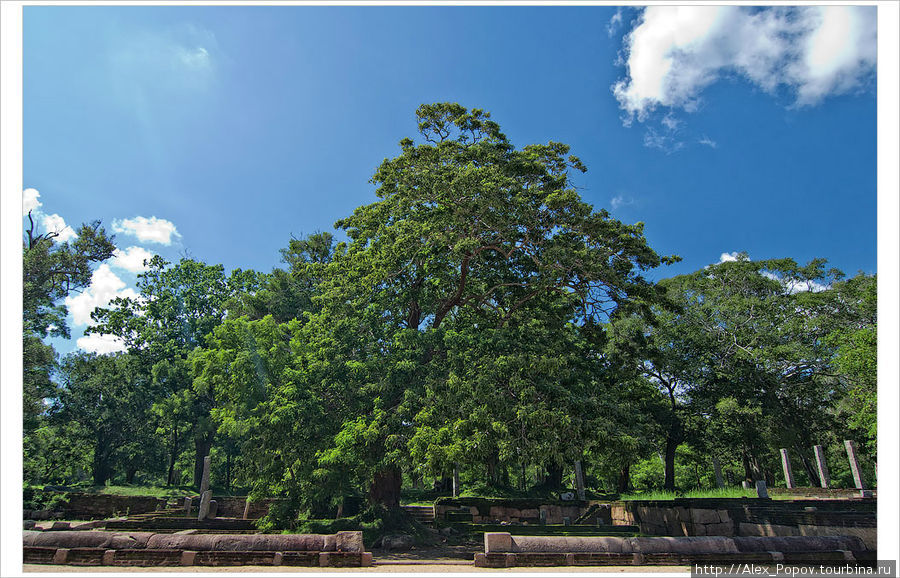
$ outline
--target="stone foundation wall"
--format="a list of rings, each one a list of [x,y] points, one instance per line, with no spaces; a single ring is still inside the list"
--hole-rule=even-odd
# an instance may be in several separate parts
[[[590,507],[591,503],[586,501],[565,501],[515,500],[468,498],[444,498],[435,502],[434,511],[436,520],[446,521],[454,514],[467,513],[471,514],[471,522],[483,524],[506,522],[515,524],[519,523],[538,524],[542,522],[542,511],[544,516],[543,522],[547,524],[563,524],[567,517],[572,524]],[[608,509],[600,508],[598,514],[604,524],[604,514]]]
[[[152,512],[166,507],[166,500],[161,498],[138,496],[121,496],[101,494],[65,493],[65,500],[60,502],[55,506],[54,511],[60,513],[64,518],[79,519],[99,519],[122,515],[145,513]],[[23,519],[45,519],[42,511],[23,510]]]
[[[666,536],[837,536],[848,535],[860,537],[869,549],[875,549],[877,544],[876,504],[874,499],[860,500],[773,500],[742,498],[738,499],[678,499],[670,501],[631,501],[614,503],[611,508],[613,524],[637,525],[644,534]]]
[[[213,496],[213,500],[217,501],[217,517],[243,518],[246,501],[246,496]],[[277,500],[274,499],[260,499],[262,500],[251,501],[247,519],[259,519],[266,515],[271,504]],[[199,498],[196,498],[196,504],[199,504]]]

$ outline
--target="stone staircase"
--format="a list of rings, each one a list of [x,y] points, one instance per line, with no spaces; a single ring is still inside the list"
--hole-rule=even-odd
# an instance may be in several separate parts
[[[433,506],[402,506],[402,509],[423,525],[434,525],[434,510]]]

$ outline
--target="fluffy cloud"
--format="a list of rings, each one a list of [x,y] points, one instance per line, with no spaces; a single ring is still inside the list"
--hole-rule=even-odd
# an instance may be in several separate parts
[[[118,233],[122,233],[132,235],[142,242],[148,242],[159,243],[165,245],[171,245],[173,237],[181,237],[174,224],[167,220],[158,218],[154,216],[149,218],[139,216],[132,219],[116,220],[112,223],[113,230]]]
[[[721,264],[721,263],[737,261],[742,259],[742,257],[746,257],[746,255],[738,252],[725,253],[723,252],[720,256],[719,260],[716,264]]]
[[[56,241],[62,243],[77,237],[77,233],[70,227],[66,224],[64,218],[57,214],[50,215],[43,215],[41,221],[44,228],[47,233],[57,233]]]
[[[144,265],[144,261],[151,259],[155,254],[141,247],[135,246],[131,246],[124,250],[118,249],[115,250],[113,259],[111,263],[113,267],[121,268],[133,273],[139,273],[148,270],[148,267]]]
[[[87,325],[91,323],[91,314],[96,307],[106,307],[113,298],[120,297],[126,297],[137,299],[138,295],[133,289],[127,288],[125,283],[116,274],[112,272],[108,264],[103,263],[93,272],[90,286],[83,292],[75,296],[70,295],[65,300],[65,304],[71,314],[76,325]]]
[[[104,335],[90,334],[76,340],[77,347],[85,351],[100,354],[107,354],[126,350],[124,343],[120,338],[112,335]]]
[[[795,95],[797,105],[814,105],[829,95],[843,93],[859,87],[872,75],[876,61],[876,11],[874,7],[852,6],[815,6],[766,8],[727,6],[652,6],[645,9],[635,27],[625,38],[625,62],[628,76],[611,87],[626,115],[626,124],[636,117],[642,122],[658,106],[689,111],[696,110],[702,90],[725,75],[738,74],[768,93],[784,86]]]
[[[785,279],[774,273],[763,270],[762,275],[767,278],[779,282],[789,293],[794,294],[804,292],[820,292],[829,288],[829,285],[824,284],[811,280],[802,281],[798,280]]]
[[[34,188],[28,188],[23,191],[23,217],[32,211],[37,210],[43,205],[38,199],[40,197],[40,193]]]
[[[610,205],[613,210],[615,210],[621,207],[626,206],[633,205],[635,200],[622,194],[619,194],[612,198],[610,202]]]

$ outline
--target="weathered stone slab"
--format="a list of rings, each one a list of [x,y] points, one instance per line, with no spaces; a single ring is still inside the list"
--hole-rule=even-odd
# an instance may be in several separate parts
[[[690,520],[696,524],[711,524],[720,522],[720,516],[716,510],[711,510],[695,508],[690,510]]]
[[[738,553],[737,549],[733,542],[733,538],[714,536],[704,537],[660,537],[630,538],[626,539],[631,545],[634,552],[646,553],[667,552],[684,554],[705,553]]]
[[[154,549],[174,549],[198,551],[216,550],[217,551],[324,551],[329,550],[326,543],[326,535],[306,534],[291,535],[283,534],[195,534],[187,535],[165,534],[155,534],[148,540],[147,547]],[[331,550],[335,550],[332,542]]]
[[[845,440],[844,442],[851,470],[854,480],[855,486],[857,489],[864,490],[865,488],[861,471],[860,465],[858,460],[856,444],[854,440]]]
[[[781,458],[786,485],[787,488],[795,488],[795,483],[789,458],[787,448],[781,448],[780,451]]]
[[[579,500],[584,501],[585,499],[585,494],[584,481],[582,469],[582,465],[581,460],[575,460],[575,470],[576,490],[577,496]]]
[[[823,446],[815,444],[814,449],[821,488],[828,488],[830,484],[830,476],[826,460]]]
[[[722,474],[721,466],[719,460],[715,457],[713,457],[712,460],[716,482],[718,488],[725,488],[725,483]]]
[[[791,552],[806,552],[848,550],[865,550],[865,545],[859,537],[853,536],[770,536],[768,537],[736,537],[732,539],[738,551],[743,552],[775,551],[784,553]]]
[[[94,530],[78,531],[71,530],[53,532],[23,531],[23,546],[41,546],[61,548],[97,548],[110,549],[143,548],[154,534],[147,532],[109,532]]]

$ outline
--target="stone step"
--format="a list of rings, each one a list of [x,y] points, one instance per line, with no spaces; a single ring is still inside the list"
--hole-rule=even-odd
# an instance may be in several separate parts
[[[217,518],[200,521],[195,518],[181,517],[157,517],[141,520],[131,520],[111,521],[106,524],[106,529],[137,530],[155,531],[160,530],[186,530],[190,529],[207,530],[256,530],[253,521],[234,518]]]

